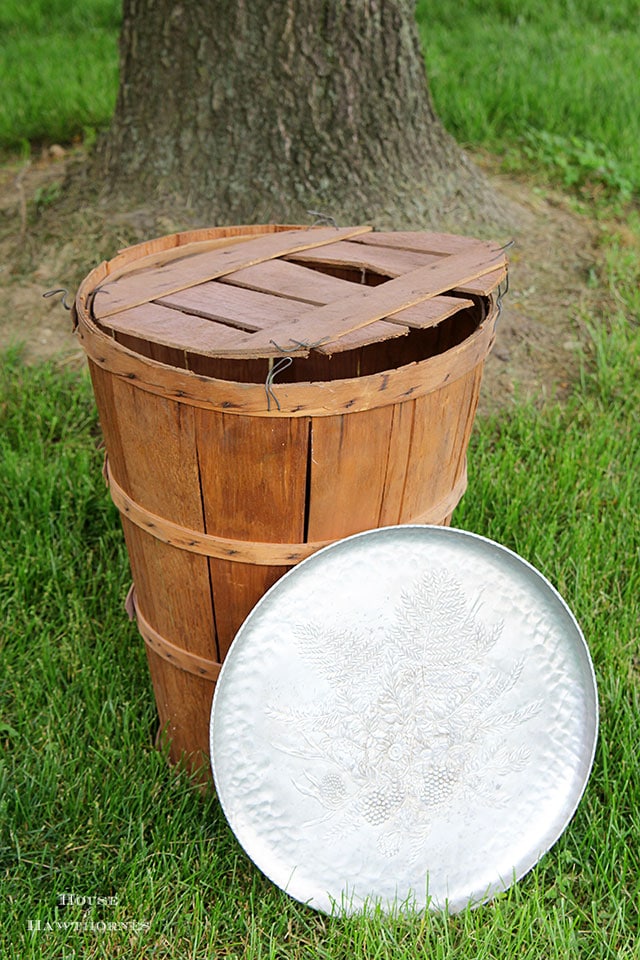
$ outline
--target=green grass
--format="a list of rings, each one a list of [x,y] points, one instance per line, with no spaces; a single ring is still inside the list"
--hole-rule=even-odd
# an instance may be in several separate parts
[[[118,78],[118,55],[117,48],[121,5],[119,0],[23,0],[3,0],[0,10],[0,74],[3,78],[0,102],[0,148],[29,150],[31,143],[48,142],[68,143],[75,137],[92,136],[94,129],[107,124],[114,109]]]
[[[565,405],[521,406],[477,423],[470,450],[470,485],[454,522],[510,546],[535,565],[559,588],[581,623],[594,659],[600,694],[601,733],[593,774],[575,818],[560,840],[527,877],[493,902],[457,917],[372,914],[346,920],[325,918],[288,899],[250,864],[228,829],[215,798],[202,795],[154,749],[155,710],[141,641],[122,609],[130,575],[118,521],[102,482],[98,427],[88,377],[50,363],[27,368],[14,353],[5,358],[0,377],[0,477],[3,551],[0,560],[0,619],[4,626],[0,678],[0,868],[4,897],[0,907],[0,956],[25,958],[92,957],[381,957],[498,958],[635,957],[640,904],[639,815],[640,670],[635,642],[640,611],[638,540],[640,443],[636,417],[640,401],[640,315],[633,262],[626,262],[613,237],[610,241],[610,279],[627,311],[594,325],[581,379]],[[116,899],[89,909],[56,906],[63,893]],[[46,928],[67,921],[67,930]]]
[[[603,191],[624,199],[640,193],[640,110],[639,34],[640,4],[635,0],[621,0],[610,4],[600,0],[578,3],[568,0],[541,3],[537,0],[463,0],[455,4],[418,0],[418,14],[431,89],[436,108],[449,130],[460,142],[481,146],[494,153],[507,155],[508,166],[527,169],[544,164],[553,180],[597,194]]]

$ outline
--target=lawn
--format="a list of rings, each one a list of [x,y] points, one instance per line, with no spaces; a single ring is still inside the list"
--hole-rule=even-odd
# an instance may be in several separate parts
[[[623,139],[639,120],[627,117],[626,90],[639,103],[637,3],[596,3],[458,3],[454,10],[423,0],[419,5],[436,103],[449,125],[472,149],[493,150],[530,176],[541,191],[550,176],[600,222],[604,265],[595,279],[618,306],[589,319],[580,375],[562,402],[516,403],[476,422],[469,453],[469,486],[453,524],[497,540],[535,565],[559,590],[580,622],[592,654],[599,688],[601,728],[593,772],[578,811],[560,840],[525,878],[490,903],[456,916],[371,911],[353,919],[329,918],[289,899],[252,865],[228,828],[215,796],[201,792],[154,747],[157,720],[142,642],[122,609],[130,578],[118,517],[101,478],[103,451],[87,372],[57,361],[26,366],[17,349],[3,357],[0,372],[0,630],[0,877],[0,956],[10,958],[346,958],[618,958],[638,957],[640,891],[640,660],[637,643],[640,614],[640,434],[637,415],[640,404],[640,223],[633,199],[640,177]],[[116,3],[6,3],[0,16],[5,51],[19,35],[36,71],[77,62],[88,31],[105,31],[103,76],[115,78]],[[78,101],[51,80],[40,126],[21,122],[14,110],[0,137],[5,148],[68,139],[107,121],[116,79],[100,110],[76,112]],[[610,102],[611,124],[600,97],[610,74],[626,84],[621,104]],[[36,41],[54,24],[71,46],[54,56]],[[82,75],[85,104],[97,104],[97,82]],[[546,67],[557,54],[564,81],[553,87]],[[571,38],[577,52],[572,69],[564,51]],[[513,95],[516,76],[526,88]],[[614,66],[603,71],[602,53]]]
[[[636,752],[640,733],[639,675],[636,642],[640,589],[637,557],[639,496],[636,476],[640,453],[634,414],[640,400],[638,329],[621,314],[593,332],[593,360],[565,406],[525,407],[479,422],[472,441],[470,488],[456,515],[456,524],[507,545],[535,564],[561,591],[583,627],[594,660],[600,692],[601,735],[594,771],[580,808],[565,835],[526,878],[494,902],[460,916],[329,919],[287,899],[250,864],[226,826],[215,797],[201,795],[182,774],[171,770],[153,746],[155,714],[141,641],[121,609],[130,577],[117,519],[100,478],[101,454],[89,378],[49,364],[26,367],[14,356],[4,362],[0,397],[4,548],[0,576],[4,640],[2,664],[2,867],[5,878],[3,956],[58,957],[64,943],[79,956],[130,956],[132,936],[139,956],[410,956],[418,949],[437,956],[497,957],[502,945],[521,956],[634,956],[640,894],[637,836],[640,782]],[[56,906],[62,894],[105,899],[85,912],[79,905]]]

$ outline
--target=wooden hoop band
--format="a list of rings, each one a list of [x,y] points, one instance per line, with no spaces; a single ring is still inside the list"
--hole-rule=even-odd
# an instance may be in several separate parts
[[[158,540],[177,548],[209,557],[256,565],[275,566],[292,566],[333,542],[329,540],[304,543],[276,543],[241,541],[203,533],[176,524],[149,511],[131,498],[115,480],[110,470],[106,457],[104,472],[114,504],[123,516]],[[421,515],[405,522],[411,524],[440,524],[450,515],[466,490],[467,482],[466,460],[461,474],[448,495]]]
[[[334,416],[374,409],[415,399],[448,386],[484,362],[494,342],[498,311],[492,301],[489,314],[466,340],[441,354],[397,368],[364,377],[318,383],[284,383],[277,386],[280,408],[273,404],[268,408],[264,384],[233,382],[198,375],[187,369],[175,368],[138,354],[108,336],[91,319],[80,299],[77,303],[78,327],[76,333],[91,363],[130,383],[133,387],[180,403],[233,415],[289,418]]]
[[[194,675],[213,682],[217,680],[222,666],[220,663],[206,659],[183,649],[173,644],[157,632],[140,613],[136,603],[135,590],[132,588],[127,599],[127,610],[132,611],[136,620],[138,629],[147,646],[157,654],[177,668]]]

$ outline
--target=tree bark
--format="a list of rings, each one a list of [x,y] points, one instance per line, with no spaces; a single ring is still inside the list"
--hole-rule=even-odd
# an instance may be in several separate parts
[[[309,222],[309,210],[323,211],[341,224],[366,221],[378,226],[441,225],[459,219],[500,220],[500,207],[485,180],[449,136],[434,113],[428,89],[412,0],[280,0],[124,0],[119,94],[113,124],[98,149],[100,172],[110,190],[157,204],[169,201],[193,210],[202,222]]]

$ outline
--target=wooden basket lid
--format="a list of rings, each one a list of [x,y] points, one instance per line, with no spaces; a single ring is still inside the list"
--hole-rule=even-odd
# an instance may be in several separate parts
[[[329,355],[406,334],[410,329],[431,327],[474,302],[468,296],[489,296],[506,276],[507,260],[503,249],[492,243],[449,234],[413,232],[374,232],[369,225],[347,228],[319,227],[287,230],[267,235],[246,235],[215,243],[197,242],[137,260],[109,276],[94,291],[91,308],[95,321],[111,332],[209,357],[244,358],[308,355],[312,350]]]

